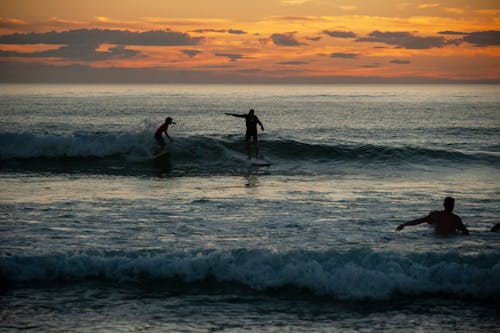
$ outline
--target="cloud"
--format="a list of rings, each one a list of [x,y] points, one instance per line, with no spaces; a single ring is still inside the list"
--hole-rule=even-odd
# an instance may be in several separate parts
[[[457,8],[452,7],[448,8],[444,8],[445,12],[452,14],[459,15],[463,15],[465,12],[465,10],[461,8]]]
[[[362,42],[372,42],[383,43],[396,46],[400,48],[411,49],[429,49],[435,47],[440,48],[445,46],[448,44],[456,44],[456,41],[448,41],[442,37],[423,37],[415,36],[408,32],[386,32],[374,31],[366,38],[360,38],[355,41]]]
[[[191,32],[201,33],[205,33],[209,32],[220,33],[239,34],[246,34],[248,33],[242,30],[234,29],[225,30],[227,29],[196,29],[198,30],[194,30]]]
[[[198,30],[194,30],[191,32],[200,33],[208,33],[212,32],[219,33],[224,33],[227,31],[224,29],[196,29]]]
[[[37,63],[15,62],[4,62],[0,60],[0,82],[13,83],[133,83],[263,83],[387,83],[439,83],[464,82],[499,83],[499,78],[456,79],[444,77],[435,78],[419,76],[411,77],[407,76],[401,77],[364,76],[314,76],[294,75],[293,68],[283,68],[280,72],[276,71],[272,73],[283,73],[279,76],[265,76],[260,68],[243,69],[242,72],[218,70],[222,68],[237,68],[227,64],[218,68],[204,70],[199,68],[191,69],[180,69],[160,67],[135,68],[123,67],[93,67],[89,65],[83,65],[57,66]],[[376,63],[362,67],[379,74],[379,69]],[[298,66],[297,71],[303,69]]]
[[[277,64],[286,65],[304,65],[309,64],[309,62],[301,61],[288,61],[284,62],[280,62]]]
[[[483,47],[490,46],[496,46],[500,45],[500,31],[482,31],[478,32],[474,32],[467,34],[469,35],[464,36],[463,40],[468,43],[472,44],[475,46]]]
[[[440,33],[438,34],[447,35],[465,35],[469,34],[464,32],[450,31],[442,31],[437,33]]]
[[[340,38],[355,38],[356,36],[357,35],[353,32],[347,31],[336,31],[324,30],[323,33],[331,37]]]
[[[88,61],[99,61],[111,59],[123,59],[137,57],[141,52],[136,50],[128,49],[124,46],[120,45],[115,47],[110,48],[106,51],[97,51],[95,45],[78,44],[80,45],[73,45],[63,46],[57,49],[31,53],[23,53],[12,51],[0,51],[0,57],[24,57],[28,58],[47,57],[52,57],[70,59]]]
[[[332,58],[353,59],[357,58],[358,54],[352,53],[331,53],[330,56]]]
[[[99,45],[104,43],[122,45],[159,46],[172,46],[195,45],[199,44],[204,39],[201,37],[191,37],[190,34],[171,31],[159,31],[133,32],[126,30],[88,29],[79,29],[60,32],[55,31],[44,33],[30,33],[22,34],[18,33],[0,36],[0,44],[54,44],[73,45],[77,44],[94,45]]]
[[[247,32],[243,31],[244,30],[234,29],[229,29],[227,32],[230,34],[247,34]]]
[[[17,19],[12,18],[8,18],[0,17],[0,28],[18,28],[26,25],[28,24],[24,21]]]
[[[295,39],[293,35],[293,33],[289,33],[285,34],[275,33],[276,34],[272,34],[270,38],[271,38],[274,44],[280,46],[296,46],[303,45]]]
[[[478,47],[496,46],[500,45],[500,31],[489,30],[491,31],[481,31],[469,33],[465,32],[453,31],[442,31],[438,34],[447,35],[464,35],[463,39],[459,40],[449,40],[447,44],[453,44],[457,45],[462,42],[466,42]]]
[[[186,55],[190,57],[191,58],[195,57],[196,56],[201,53],[202,53],[202,51],[196,50],[189,50],[185,49],[187,50],[182,50],[180,51],[181,53]]]
[[[239,54],[227,53],[215,53],[215,56],[220,57],[226,57],[231,61],[235,61],[241,59],[243,59],[243,55]]]
[[[399,60],[395,59],[397,60],[391,60],[390,63],[404,65],[409,64],[412,62],[408,60]]]
[[[305,37],[305,39],[312,41],[317,41],[321,40],[322,37],[318,36],[314,37]]]
[[[23,53],[21,53],[14,51],[6,51],[0,50],[0,57],[14,57],[23,56]]]
[[[420,9],[422,9],[435,8],[440,6],[441,5],[437,3],[433,3],[431,4],[421,4],[417,7]]]

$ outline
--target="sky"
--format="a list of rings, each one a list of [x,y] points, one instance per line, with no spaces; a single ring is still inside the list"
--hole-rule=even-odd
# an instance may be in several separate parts
[[[0,0],[0,82],[193,83],[310,83],[490,82],[500,83],[500,1],[494,0],[247,0]]]

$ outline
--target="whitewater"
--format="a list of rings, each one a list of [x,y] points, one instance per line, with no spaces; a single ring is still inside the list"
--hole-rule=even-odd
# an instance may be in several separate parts
[[[139,332],[205,332],[212,331],[235,332],[361,332],[500,332],[498,314],[500,294],[500,232],[489,231],[500,219],[500,87],[493,85],[0,85],[0,311],[2,332]],[[470,231],[470,236],[435,237],[432,227],[423,224],[395,232],[397,225],[440,209],[445,196],[456,198],[455,210]],[[272,166],[254,167],[247,162],[244,147],[244,120],[223,113],[246,113],[253,108],[266,129],[258,132],[261,155],[272,162]],[[174,141],[168,144],[169,158],[153,160],[154,132],[169,115],[177,123],[168,129]]]

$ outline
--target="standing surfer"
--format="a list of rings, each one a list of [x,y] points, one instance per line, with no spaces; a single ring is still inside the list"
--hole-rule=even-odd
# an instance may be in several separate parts
[[[228,115],[236,117],[245,118],[246,126],[246,133],[245,142],[246,140],[245,148],[247,153],[248,159],[251,159],[250,146],[249,148],[250,142],[251,137],[254,143],[255,151],[255,155],[257,160],[259,157],[259,148],[257,134],[257,125],[258,123],[263,131],[264,127],[258,118],[254,113],[254,109],[250,109],[248,114],[243,114],[225,113]]]
[[[170,141],[170,142],[174,142],[168,134],[167,131],[170,124],[175,124],[175,122],[173,122],[171,117],[167,117],[165,121],[156,131],[154,136],[160,147],[159,148],[155,153],[155,155],[161,152],[164,148],[166,144],[165,140],[163,138],[162,134],[165,133],[165,134]]]

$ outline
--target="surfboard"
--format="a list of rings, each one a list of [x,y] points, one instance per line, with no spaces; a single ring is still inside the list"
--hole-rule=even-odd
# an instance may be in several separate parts
[[[165,151],[162,151],[157,154],[153,155],[153,159],[156,160],[157,160],[168,157],[169,156],[169,152],[164,150]]]
[[[272,165],[272,163],[266,160],[262,159],[257,159],[253,160],[250,160],[251,165],[256,166],[263,167],[267,167]]]

